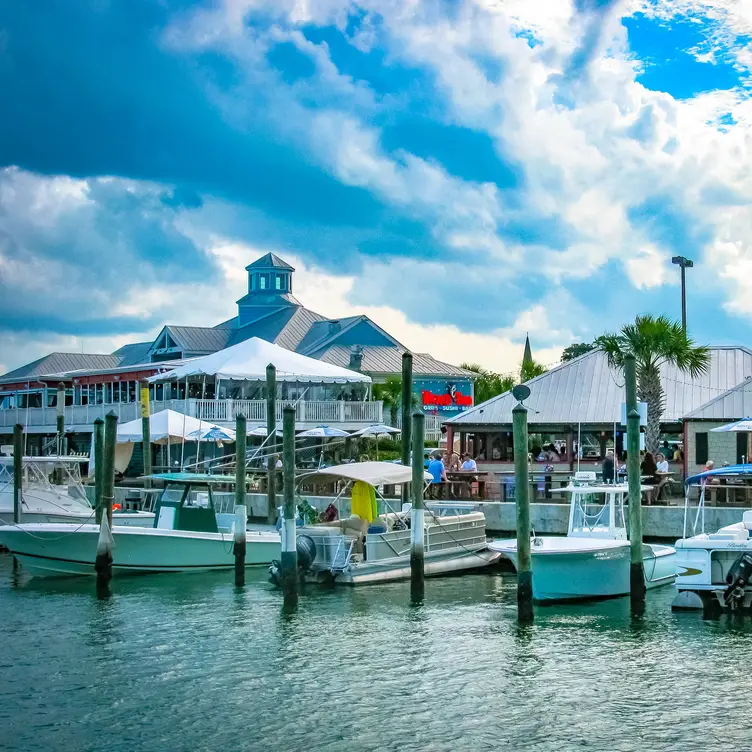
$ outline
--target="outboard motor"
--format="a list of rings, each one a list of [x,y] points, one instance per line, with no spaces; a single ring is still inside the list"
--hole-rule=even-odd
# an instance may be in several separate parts
[[[310,569],[316,557],[316,547],[315,543],[311,537],[306,535],[298,535],[296,538],[296,546],[298,569],[299,576],[302,578]],[[269,567],[270,581],[277,587],[281,587],[281,563],[275,559]]]
[[[726,581],[729,586],[724,593],[724,601],[726,605],[731,608],[737,608],[742,604],[744,599],[745,589],[752,577],[752,556],[748,553],[744,553],[737,558],[730,568],[726,576]]]

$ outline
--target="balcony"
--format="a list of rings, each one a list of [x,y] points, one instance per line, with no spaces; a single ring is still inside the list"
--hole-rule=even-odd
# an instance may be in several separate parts
[[[362,402],[344,401],[299,401],[295,406],[297,423],[312,426],[323,424],[334,424],[355,429],[383,421],[383,406],[381,401]],[[181,400],[151,401],[152,413],[168,408],[190,416],[215,423],[232,425],[239,414],[245,415],[249,424],[266,422],[266,400],[213,400],[189,399]],[[121,423],[140,418],[140,405],[136,403],[118,403],[114,404],[71,406],[65,408],[65,430],[87,431],[95,419],[104,417],[108,412],[115,411]],[[20,408],[0,411],[0,428],[11,429],[17,423],[39,434],[41,428],[48,428],[50,433],[54,433],[56,424],[56,408]],[[290,403],[278,401],[276,420],[281,423],[283,406]]]

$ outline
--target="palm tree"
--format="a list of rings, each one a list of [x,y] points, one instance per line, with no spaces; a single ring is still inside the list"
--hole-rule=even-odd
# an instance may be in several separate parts
[[[625,355],[631,353],[635,355],[638,399],[648,404],[648,419],[646,431],[646,446],[648,451],[655,452],[659,449],[660,424],[664,406],[664,394],[660,378],[660,369],[663,364],[671,364],[694,379],[706,371],[710,361],[709,349],[704,346],[698,346],[687,336],[680,323],[671,320],[664,316],[638,315],[634,323],[625,325],[618,334],[607,333],[595,339],[595,347],[606,354],[611,367],[623,368]]]
[[[520,381],[524,383],[544,373],[548,370],[545,366],[531,359],[527,361],[523,360],[520,369]]]
[[[390,421],[390,425],[396,427],[398,423],[398,416],[402,406],[402,379],[398,377],[390,377],[385,382],[373,385],[373,394],[376,399],[382,401],[385,408],[389,411]],[[412,392],[411,399],[412,407],[416,407],[418,403],[417,395]]]

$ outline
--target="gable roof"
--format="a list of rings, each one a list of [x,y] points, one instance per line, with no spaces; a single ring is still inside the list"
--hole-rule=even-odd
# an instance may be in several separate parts
[[[275,254],[270,252],[261,257],[244,268],[249,271],[253,269],[268,269],[272,268],[290,271],[295,271],[293,267],[288,264],[278,256]]]
[[[532,394],[524,403],[530,409],[529,420],[531,424],[557,424],[574,425],[578,423],[609,425],[620,422],[624,390],[622,374],[609,366],[605,354],[592,350],[527,382]],[[706,373],[694,379],[673,366],[665,365],[661,367],[661,381],[665,395],[665,406],[662,418],[663,422],[679,422],[683,416],[752,375],[752,351],[745,347],[709,347],[711,361]],[[509,391],[468,410],[447,422],[454,425],[510,425],[512,421],[511,410],[518,402]]]
[[[128,366],[148,362],[149,358],[149,352],[153,343],[150,341],[146,342],[127,344],[116,350],[112,354],[120,359],[118,365],[121,366]]]
[[[54,374],[88,368],[96,369],[101,368],[115,368],[119,363],[119,357],[113,354],[93,354],[54,352],[11,371],[0,377],[2,381],[9,381],[50,374]]]
[[[211,353],[227,347],[235,331],[229,328],[222,328],[168,325],[165,328],[174,341],[185,351],[196,353]],[[161,331],[153,343],[158,341],[162,333]]]
[[[313,324],[306,335],[298,345],[298,351],[304,354],[310,354],[325,347],[327,343],[331,341],[360,321],[367,318],[364,316],[352,316],[339,319],[331,319],[323,317],[317,322]]]
[[[729,421],[742,419],[752,414],[752,377],[748,376],[745,380],[731,389],[715,397],[686,415],[684,419],[699,420],[710,420]]]
[[[371,374],[388,374],[401,373],[402,365],[402,354],[407,351],[403,348],[384,346],[361,346],[363,357],[360,371]],[[442,362],[425,353],[413,353],[413,374],[417,377],[471,377],[473,374],[456,366]],[[334,345],[318,356],[322,360],[331,364],[345,367],[349,366],[352,348],[348,346],[340,346]]]

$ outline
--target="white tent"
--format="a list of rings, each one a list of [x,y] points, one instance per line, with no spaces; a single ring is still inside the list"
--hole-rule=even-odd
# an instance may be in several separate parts
[[[176,380],[199,375],[214,376],[218,379],[256,381],[264,381],[266,377],[266,368],[270,363],[275,366],[277,381],[312,383],[370,383],[371,379],[367,375],[304,356],[256,337],[254,337],[238,344],[186,363],[165,374],[160,374],[150,377],[150,381]]]
[[[219,429],[223,434],[233,436],[226,441],[234,441],[234,430],[227,428],[221,428],[212,423],[194,418],[172,410],[167,409],[150,415],[150,438],[152,443],[164,444],[169,441],[180,442],[184,440],[197,440],[199,436],[203,439],[208,436],[213,436],[209,432],[213,429]],[[142,422],[140,418],[117,426],[117,443],[136,443],[142,441]]]

